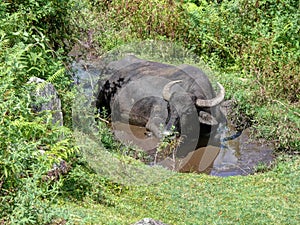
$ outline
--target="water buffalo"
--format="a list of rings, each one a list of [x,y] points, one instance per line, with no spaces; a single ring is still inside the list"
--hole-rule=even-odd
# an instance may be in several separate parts
[[[178,156],[184,156],[198,147],[206,146],[208,141],[218,143],[217,129],[221,123],[225,122],[225,117],[218,106],[224,99],[225,91],[222,85],[217,82],[219,93],[216,94],[208,78],[203,71],[198,68],[188,65],[176,66],[140,59],[132,55],[127,56],[120,60],[109,63],[101,76],[106,78],[99,81],[99,90],[96,97],[96,105],[98,109],[104,107],[111,113],[112,121],[120,121],[134,125],[144,126],[157,137],[161,138],[163,134],[168,134],[172,128],[178,131],[183,140],[177,153]]]

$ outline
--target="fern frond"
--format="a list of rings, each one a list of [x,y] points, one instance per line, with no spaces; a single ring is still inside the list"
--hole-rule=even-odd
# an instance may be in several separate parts
[[[59,76],[64,75],[65,69],[66,68],[62,68],[60,69],[47,79],[47,81],[51,83],[59,77]]]
[[[51,83],[55,82],[53,81],[55,80],[59,77],[64,74],[65,70],[65,68],[62,68],[60,69],[47,79],[47,82],[43,82],[38,84],[37,86],[37,90],[39,90],[45,88],[45,87],[49,81],[50,84]]]

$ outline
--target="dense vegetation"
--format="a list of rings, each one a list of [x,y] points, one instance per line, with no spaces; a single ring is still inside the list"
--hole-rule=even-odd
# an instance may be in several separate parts
[[[299,195],[299,171],[300,129],[300,16],[299,3],[293,0],[283,1],[270,0],[258,1],[251,0],[221,1],[134,0],[130,1],[114,0],[110,1],[92,0],[88,1],[64,0],[34,0],[18,1],[5,0],[0,3],[0,224],[64,224],[67,220],[71,224],[78,223],[129,224],[140,217],[157,216],[171,224],[195,224],[196,219],[209,222],[231,223],[233,218],[243,224],[252,223],[254,218],[259,223],[281,223],[297,224],[297,209],[300,204],[295,196]],[[273,141],[276,145],[278,152],[288,152],[294,155],[280,158],[272,172],[251,177],[223,179],[209,178],[204,175],[174,176],[176,186],[165,183],[155,187],[156,192],[145,189],[125,187],[98,176],[94,172],[81,157],[72,132],[71,106],[74,93],[72,86],[72,72],[68,70],[71,59],[67,56],[70,50],[77,42],[77,57],[87,57],[94,58],[122,44],[147,39],[167,40],[177,42],[194,52],[212,68],[227,90],[227,97],[236,100],[236,111],[248,120],[258,135]],[[31,94],[34,87],[26,83],[32,75],[53,82],[63,103],[64,126],[53,125],[51,121],[51,112],[33,112]],[[69,169],[67,174],[49,177],[49,173],[55,164],[59,164],[64,159]],[[201,210],[202,218],[197,216],[196,208],[208,204],[203,197],[195,200],[201,193],[210,199],[211,210]],[[87,204],[92,209],[91,202],[98,207],[95,218],[88,218],[93,212],[86,212],[81,206]],[[167,214],[158,213],[165,199],[169,201]],[[193,205],[189,214],[181,215],[181,209],[189,205],[191,201]],[[135,213],[127,213],[137,207],[145,207],[152,212],[140,210]],[[118,208],[123,210],[125,217],[114,218]],[[243,197],[236,195],[237,187],[244,189]],[[80,208],[77,213],[70,209],[78,202]],[[230,201],[231,196],[227,193],[235,194],[237,199],[236,203]],[[185,196],[192,199],[188,202],[180,201]],[[107,145],[115,146],[112,139],[108,139]],[[151,199],[146,203],[140,202],[143,197]],[[276,193],[268,191],[270,184]],[[213,201],[214,192],[219,200]],[[252,201],[260,201],[264,203],[260,205]],[[244,201],[250,202],[245,209]],[[228,209],[223,206],[229,201]],[[227,185],[227,192],[221,187]],[[177,215],[172,215],[175,207]],[[211,189],[215,185],[221,188]],[[246,210],[238,213],[238,209]],[[183,219],[177,221],[177,216]]]
[[[70,128],[53,125],[50,118],[52,114],[45,112],[37,114],[32,113],[30,93],[33,89],[27,82],[31,76],[36,76],[53,82],[59,91],[64,102],[69,101],[70,79],[66,74],[62,51],[55,46],[59,45],[58,40],[53,35],[61,25],[62,21],[68,25],[63,13],[58,13],[63,9],[58,5],[58,1],[18,1],[14,3],[7,1],[1,1],[0,6],[0,79],[0,112],[1,116],[0,127],[0,184],[1,208],[0,217],[3,218],[2,222],[29,224],[39,221],[50,202],[41,200],[55,196],[57,183],[49,186],[49,182],[42,182],[43,177],[59,159],[67,159],[76,149],[72,140],[72,133]],[[46,154],[39,154],[43,150]],[[67,7],[62,10],[70,10]]]
[[[189,1],[185,4],[178,4],[174,1],[116,1],[109,2],[94,1],[93,14],[83,18],[91,20],[87,30],[94,32],[94,39],[91,43],[102,48],[96,52],[106,51],[128,42],[146,39],[158,39],[175,41],[192,50],[216,71],[219,71],[219,77],[225,83],[229,98],[234,98],[239,102],[239,106],[247,115],[252,124],[256,125],[258,134],[273,140],[280,150],[294,150],[299,148],[299,103],[300,95],[299,74],[300,70],[299,11],[299,4],[294,1],[279,2],[275,1],[223,1],[219,4],[215,1]],[[282,117],[283,113],[287,117]]]

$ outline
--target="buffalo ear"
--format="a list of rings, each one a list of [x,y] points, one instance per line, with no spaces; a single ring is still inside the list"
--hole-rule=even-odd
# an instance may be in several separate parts
[[[200,123],[213,126],[218,124],[217,120],[209,113],[208,113],[204,111],[200,111],[199,114],[199,118],[198,116]]]

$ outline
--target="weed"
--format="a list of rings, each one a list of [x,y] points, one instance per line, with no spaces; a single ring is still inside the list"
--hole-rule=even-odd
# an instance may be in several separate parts
[[[175,171],[177,149],[181,142],[181,138],[179,136],[179,132],[175,130],[175,128],[173,125],[170,130],[171,131],[164,132],[164,128],[165,127],[161,126],[161,129],[163,136],[160,140],[160,141],[156,150],[154,161],[154,164],[158,163],[160,160],[164,160],[167,157],[171,157],[171,160],[172,158],[174,164],[174,168],[173,168]]]

